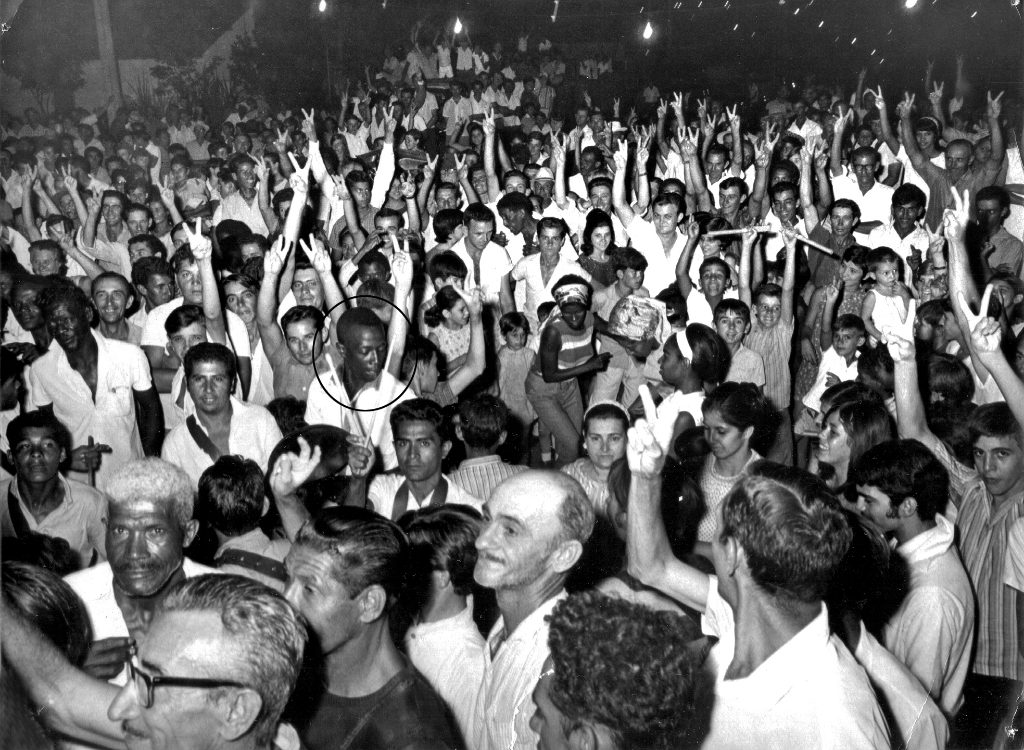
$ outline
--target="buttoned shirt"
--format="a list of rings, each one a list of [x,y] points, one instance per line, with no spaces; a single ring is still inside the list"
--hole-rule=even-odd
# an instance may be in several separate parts
[[[890,220],[892,211],[892,196],[894,189],[876,180],[866,194],[862,192],[854,175],[843,175],[832,179],[832,185],[835,199],[845,198],[854,201],[860,209],[861,215],[860,219],[862,223],[879,221],[885,224]],[[858,227],[854,232],[867,236],[871,230],[861,232]]]
[[[562,277],[573,273],[589,281],[592,276],[577,262],[567,260],[562,254],[545,284],[541,264],[542,253],[524,256],[511,270],[511,279],[525,285],[525,306],[523,312],[531,324],[530,331],[539,331],[539,325],[537,311],[540,305],[548,301],[555,301],[551,291]]]
[[[96,229],[93,246],[86,245],[84,241],[84,229],[80,228],[76,236],[76,243],[81,250],[92,258],[106,271],[118,272],[130,280],[132,265],[127,245],[131,235],[126,224],[122,223],[122,228],[116,239],[110,240],[104,221],[100,220]]]
[[[625,228],[627,234],[632,241],[632,246],[643,253],[649,264],[645,272],[646,285],[655,295],[667,286],[676,284],[676,267],[686,243],[686,236],[677,229],[674,235],[674,243],[667,254],[653,224],[637,216]],[[699,284],[699,269],[704,260],[703,250],[699,246],[694,249],[690,262],[689,275],[694,285]]]
[[[245,199],[239,191],[223,199],[217,210],[214,220],[215,224],[228,220],[236,220],[246,224],[253,233],[267,237],[270,233],[262,214],[260,208],[258,195],[253,197],[251,202]]]
[[[493,307],[497,307],[499,300],[502,278],[508,273],[512,266],[508,254],[504,248],[493,242],[489,242],[480,254],[479,268],[467,249],[465,237],[451,247],[451,251],[460,257],[466,265],[468,272],[464,284],[466,291],[477,288],[481,289],[485,302]]]
[[[715,698],[710,721],[710,730],[702,747],[759,750],[766,748],[796,748],[811,750],[833,748],[874,750],[890,747],[888,729],[867,675],[837,636],[831,634],[825,604],[815,618],[746,677],[728,680],[725,675],[735,655],[736,637],[733,610],[718,592],[717,577],[711,576],[707,607],[702,619],[703,633],[720,638],[712,649],[705,666],[714,677]]]
[[[891,222],[873,229],[869,234],[866,243],[869,248],[888,247],[894,251],[906,262],[915,248],[921,251],[922,258],[928,258],[929,238],[927,233],[922,227],[917,226],[905,237],[901,238]]]
[[[491,455],[475,458],[467,458],[460,463],[458,469],[452,473],[450,477],[452,482],[474,497],[486,502],[490,497],[496,487],[506,479],[526,470],[525,466],[504,463],[497,455]]]
[[[57,475],[63,490],[63,498],[60,504],[38,523],[22,498],[16,476],[0,482],[0,530],[4,537],[16,536],[8,505],[9,493],[17,502],[30,530],[52,537],[58,537],[66,540],[78,555],[82,569],[89,566],[95,560],[106,561],[105,540],[107,509],[107,500],[105,495],[84,483]]]
[[[257,528],[238,536],[227,538],[217,550],[214,556],[215,561],[219,560],[226,551],[235,550],[252,553],[280,562],[284,561],[291,547],[291,543],[286,539],[270,539],[261,529]],[[262,583],[267,586],[283,593],[285,587],[285,583],[275,578],[260,573],[250,568],[232,564],[218,564],[218,570],[226,574],[240,575]]]
[[[976,640],[973,671],[979,674],[1018,680],[1024,679],[1024,663],[1018,651],[1017,622],[1015,606],[1018,594],[1004,582],[1007,570],[1016,570],[1024,566],[1024,548],[1010,545],[1011,530],[1024,515],[1024,492],[996,503],[977,471],[960,463],[942,443],[937,443],[933,451],[949,472],[951,495],[958,499],[956,523],[961,557],[972,583],[977,600]]]
[[[467,746],[471,746],[471,717],[483,678],[485,642],[473,620],[473,596],[468,596],[466,608],[452,617],[429,623],[420,622],[411,626],[405,635],[405,644],[410,660],[451,709]]]
[[[395,405],[415,397],[411,389],[383,370],[376,380],[363,386],[351,400],[339,377],[333,358],[327,357],[327,370],[319,372],[319,377],[310,387],[305,415],[306,424],[327,424],[339,427],[354,435],[369,435],[371,442],[380,453],[386,471],[398,467],[389,414]],[[354,411],[351,406],[366,411]]]
[[[536,608],[510,635],[505,633],[504,617],[500,617],[491,630],[483,654],[483,678],[476,698],[471,726],[472,738],[469,747],[492,750],[534,750],[540,738],[528,724],[536,709],[532,696],[533,690],[540,677],[542,667],[549,655],[547,618],[557,603],[567,596],[564,591]]]
[[[232,412],[230,422],[227,454],[243,456],[256,462],[265,474],[268,468],[269,457],[283,436],[273,417],[266,408],[244,403],[230,396]],[[186,424],[179,424],[171,430],[164,441],[161,456],[164,460],[176,464],[187,473],[197,488],[202,473],[213,465],[214,461],[193,439]],[[207,432],[198,417],[196,423],[200,431]]]
[[[60,344],[55,340],[48,351],[28,369],[28,409],[33,410],[52,404],[54,415],[71,431],[73,447],[87,445],[91,436],[96,443],[108,445],[112,453],[103,454],[100,467],[95,474],[96,487],[103,489],[112,474],[125,464],[145,457],[135,411],[134,392],[144,392],[152,387],[149,363],[139,347],[123,342],[108,340],[91,331],[97,346],[96,389],[95,399],[82,376],[73,368]],[[88,480],[85,472],[69,472],[69,476],[84,481]]]
[[[988,266],[994,270],[1004,265],[1008,267],[1014,275],[1020,277],[1024,263],[1024,243],[1009,233],[1005,227],[1001,227],[988,241],[995,249],[987,258]]]

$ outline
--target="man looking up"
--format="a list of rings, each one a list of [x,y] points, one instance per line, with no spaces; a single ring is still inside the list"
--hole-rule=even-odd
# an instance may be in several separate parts
[[[302,615],[317,638],[322,661],[318,666],[323,688],[313,700],[310,714],[296,719],[303,745],[313,750],[332,750],[336,748],[454,750],[462,744],[447,706],[395,645],[389,630],[389,614],[401,592],[410,550],[404,533],[390,520],[363,508],[328,508],[302,526],[286,559],[289,581],[284,595]],[[279,483],[280,473],[270,480],[276,495],[294,490]]]
[[[296,611],[278,594],[257,582],[230,575],[205,575],[182,581],[162,597],[147,634],[140,638],[136,653],[130,654],[132,679],[120,688],[92,678],[72,667],[55,646],[0,597],[0,615],[4,622],[2,643],[6,668],[9,663],[27,688],[46,726],[62,735],[110,750],[145,750],[156,747],[178,750],[274,750],[279,720],[299,675],[307,633]]]
[[[29,409],[43,409],[53,414],[71,431],[73,448],[71,454],[72,476],[84,481],[89,464],[97,468],[96,485],[103,490],[110,475],[129,462],[157,453],[163,437],[164,425],[159,397],[151,380],[145,358],[135,345],[104,338],[90,329],[94,308],[82,290],[69,285],[58,285],[40,295],[40,308],[55,345],[32,365],[27,376]],[[100,464],[99,453],[108,454]],[[96,447],[89,447],[90,438],[94,439]]]
[[[709,576],[679,561],[672,553],[660,510],[661,474],[676,417],[670,410],[657,416],[648,395],[645,401],[646,420],[640,419],[628,435],[627,459],[632,475],[629,491],[627,555],[631,575],[702,613],[703,631],[719,638],[706,662],[715,676],[715,699],[706,747],[754,748],[788,745],[803,748],[876,748],[889,746],[888,730],[868,678],[836,635],[831,634],[823,600],[834,570],[843,559],[852,534],[837,504],[823,483],[805,472],[764,463],[754,465],[717,508],[718,530],[712,543],[716,576]]]
[[[485,506],[485,526],[477,541],[478,556],[473,577],[479,585],[495,590],[501,616],[490,632],[485,653],[485,670],[472,719],[472,747],[523,750],[535,748],[540,737],[528,724],[536,709],[531,694],[548,654],[548,630],[546,619],[557,603],[566,597],[564,584],[570,570],[578,561],[594,526],[593,507],[581,485],[566,474],[550,471],[527,471],[506,480],[496,488]]]

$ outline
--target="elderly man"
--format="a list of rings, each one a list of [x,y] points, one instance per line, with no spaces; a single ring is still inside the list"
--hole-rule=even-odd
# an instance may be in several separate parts
[[[107,486],[108,516],[105,544],[108,561],[66,577],[67,581],[85,604],[94,640],[83,668],[92,675],[104,679],[117,678],[116,684],[124,684],[127,678],[124,668],[132,639],[139,639],[147,633],[160,603],[174,584],[184,579],[215,571],[185,559],[183,550],[190,544],[198,530],[198,521],[193,520],[193,484],[182,470],[161,460],[153,458],[127,464],[112,476]]]
[[[679,615],[650,608],[596,592],[584,592],[565,599],[555,606],[549,620],[549,642],[551,655],[546,662],[532,697],[536,708],[529,725],[541,737],[538,747],[548,750],[582,747],[628,750],[632,748],[672,748],[692,746],[701,737],[692,735],[699,725],[694,716],[698,678],[696,657],[688,650],[687,627]]]
[[[71,457],[74,478],[85,480],[88,465],[100,465],[95,481],[102,490],[111,475],[128,462],[157,454],[164,426],[159,397],[151,380],[146,358],[135,345],[103,338],[90,328],[94,307],[83,291],[70,285],[57,285],[40,295],[39,306],[55,345],[30,367],[27,378],[29,408],[50,411],[71,431],[73,445]],[[89,447],[90,437],[97,443],[97,447]],[[107,453],[100,464],[100,451]]]
[[[488,636],[483,680],[478,693],[471,726],[473,748],[536,748],[539,737],[529,724],[536,708],[531,695],[549,651],[547,618],[557,603],[566,597],[564,586],[569,572],[580,558],[595,523],[592,504],[577,481],[563,473],[551,471],[525,471],[499,484],[484,507],[486,525],[477,540],[478,556],[473,575],[478,585],[495,590],[500,616]]]
[[[15,476],[0,483],[0,511],[0,531],[3,537],[25,538],[36,532],[64,539],[78,556],[81,568],[106,559],[104,539],[107,504],[103,494],[84,483],[63,477],[58,470],[70,451],[68,432],[50,412],[33,410],[15,417],[7,427],[6,434],[10,446],[9,457],[15,468]]]
[[[0,598],[0,617],[3,621],[2,644],[5,659],[25,685],[34,704],[43,707],[39,715],[48,727],[68,737],[110,750],[162,748],[177,750],[272,750],[281,715],[297,680],[307,636],[299,616],[279,594],[256,582],[241,577],[204,575],[181,582],[168,590],[157,607],[148,633],[140,639],[137,650],[125,659],[133,679],[120,688],[92,679],[74,668],[44,636]]]
[[[254,461],[265,471],[272,451],[283,436],[272,415],[264,407],[241,402],[232,396],[236,383],[235,356],[224,344],[202,342],[190,348],[184,359],[185,384],[195,407],[195,413],[186,417],[185,421],[172,429],[163,445],[162,458],[182,468],[197,488],[201,474],[223,455],[240,455]]]
[[[627,457],[631,473],[627,544],[630,574],[702,613],[703,631],[718,638],[705,663],[714,679],[715,700],[705,747],[755,748],[787,746],[807,749],[836,747],[873,749],[890,746],[887,726],[867,676],[838,637],[830,633],[827,609],[822,600],[853,536],[839,506],[820,481],[804,472],[763,462],[738,483],[717,508],[717,531],[712,550],[716,575],[710,576],[679,561],[671,551],[660,510],[661,472],[677,415],[667,412],[655,417],[648,391],[643,391],[648,418],[630,429]]]
[[[443,750],[461,749],[462,743],[447,706],[418,671],[396,647],[389,631],[389,614],[401,589],[409,559],[408,541],[396,524],[364,508],[327,508],[301,528],[286,559],[289,581],[284,595],[303,616],[318,640],[322,659],[316,683],[326,688],[303,704],[311,711],[296,724],[304,745],[312,750],[331,750],[335,748]],[[283,471],[270,479],[276,495],[293,491],[295,487],[282,484]]]

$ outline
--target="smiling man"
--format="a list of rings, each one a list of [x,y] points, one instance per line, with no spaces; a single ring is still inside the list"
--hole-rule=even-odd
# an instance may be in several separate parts
[[[141,340],[142,328],[127,320],[125,316],[126,311],[135,301],[134,291],[129,281],[118,273],[112,272],[104,272],[93,280],[91,291],[92,301],[99,315],[98,333],[105,338],[128,343],[138,346]]]
[[[203,342],[190,348],[184,359],[185,380],[189,395],[195,405],[195,413],[187,416],[183,424],[176,425],[168,435],[162,450],[162,458],[183,468],[197,488],[203,472],[223,455],[240,455],[256,462],[265,473],[272,450],[283,437],[271,413],[259,405],[244,403],[233,397],[236,376],[234,354],[223,344]]]
[[[495,489],[485,507],[485,525],[476,543],[478,557],[473,576],[478,584],[495,591],[501,616],[487,638],[484,675],[473,714],[471,747],[482,748],[506,748],[524,750],[536,748],[540,737],[529,724],[536,708],[531,695],[543,665],[549,654],[547,617],[565,596],[564,583],[571,569],[578,561],[594,527],[593,505],[578,481],[561,472],[530,470],[509,478]]]
[[[84,481],[90,463],[97,468],[96,483],[101,490],[112,473],[128,462],[157,453],[163,435],[164,425],[159,398],[151,380],[145,357],[137,346],[104,338],[91,330],[90,324],[95,311],[91,302],[79,288],[61,284],[40,294],[39,307],[55,345],[30,367],[27,378],[29,408],[51,411],[72,434],[71,476]],[[97,444],[95,448],[87,446],[91,437]],[[100,461],[100,452],[108,454]]]
[[[297,613],[279,594],[257,582],[231,575],[200,575],[171,586],[158,604],[148,632],[140,638],[135,654],[127,652],[123,664],[130,659],[132,679],[120,688],[92,679],[73,667],[43,635],[1,600],[4,660],[17,672],[35,704],[47,708],[39,713],[43,724],[67,737],[112,750],[272,750],[280,718],[297,679],[308,634]]]

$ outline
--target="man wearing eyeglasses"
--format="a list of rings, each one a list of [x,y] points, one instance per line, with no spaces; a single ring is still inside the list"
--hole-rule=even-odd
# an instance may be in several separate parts
[[[161,600],[148,631],[127,659],[131,680],[120,688],[96,680],[74,668],[46,638],[15,610],[0,600],[0,618],[4,623],[1,643],[5,661],[23,682],[45,726],[71,738],[114,750],[159,749],[174,750],[265,750],[283,746],[288,729],[276,739],[280,717],[297,680],[307,635],[299,616],[279,594],[257,582],[237,576],[203,575],[174,585]]]
[[[83,667],[91,676],[124,684],[127,678],[124,667],[131,641],[145,637],[161,602],[173,585],[187,578],[215,571],[185,558],[184,551],[198,532],[198,521],[193,520],[193,485],[187,474],[176,466],[155,458],[127,464],[112,476],[107,486],[108,514],[105,542],[107,562],[69,575],[66,580],[86,605],[94,640]]]

